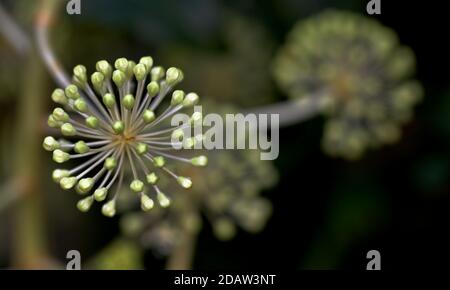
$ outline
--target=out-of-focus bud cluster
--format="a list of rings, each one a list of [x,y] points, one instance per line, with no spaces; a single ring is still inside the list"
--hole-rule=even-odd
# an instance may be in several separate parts
[[[137,237],[144,246],[152,248],[161,254],[167,255],[176,244],[182,232],[187,231],[195,233],[200,230],[204,219],[208,221],[212,227],[214,235],[220,240],[226,241],[234,237],[238,226],[249,233],[257,233],[263,229],[272,213],[272,206],[269,200],[261,196],[261,192],[275,184],[278,178],[276,168],[268,161],[260,161],[260,150],[218,150],[206,151],[201,154],[207,155],[209,162],[207,168],[185,166],[179,167],[180,173],[190,176],[194,185],[186,192],[177,196],[170,208],[164,209],[159,209],[146,213],[129,214],[123,217],[121,222],[123,231],[127,236]],[[232,113],[237,110],[233,107],[218,107],[210,102],[204,105],[203,110],[225,113]],[[159,182],[165,186],[172,187],[171,183],[163,176]]]
[[[328,11],[298,23],[289,34],[286,44],[280,50],[275,60],[274,75],[280,86],[291,98],[301,98],[320,97],[326,99],[322,112],[327,118],[323,139],[323,148],[330,155],[353,159],[360,157],[366,149],[396,142],[401,137],[401,125],[410,120],[413,113],[413,107],[421,100],[423,93],[422,86],[416,81],[409,78],[415,70],[415,57],[411,49],[401,45],[394,31],[382,25],[375,20],[348,12]]]
[[[138,245],[134,242],[126,239],[117,239],[114,240],[95,256],[88,264],[88,268],[106,270],[135,270],[144,268],[143,261],[143,255],[142,251]]]

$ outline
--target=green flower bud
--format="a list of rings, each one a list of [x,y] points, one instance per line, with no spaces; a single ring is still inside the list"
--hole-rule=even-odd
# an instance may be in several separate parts
[[[76,177],[62,177],[60,181],[60,185],[62,189],[67,190],[72,189],[75,185],[77,181]]]
[[[59,142],[55,140],[52,136],[46,136],[43,142],[43,148],[48,151],[53,151],[60,148],[60,146]]]
[[[79,111],[85,113],[88,111],[88,106],[86,102],[81,98],[78,98],[74,103],[74,107]]]
[[[113,130],[116,134],[120,134],[123,133],[124,129],[124,123],[121,121],[116,121],[115,123],[114,121],[113,127],[112,125]]]
[[[156,96],[159,92],[159,84],[157,82],[153,81],[147,85],[147,91],[150,97],[152,97]]]
[[[199,96],[195,93],[188,93],[183,101],[183,106],[188,107],[194,106],[194,105],[198,103],[199,99]]]
[[[194,156],[191,160],[191,164],[195,166],[203,167],[207,165],[208,161],[207,157],[203,155],[195,157]]]
[[[58,163],[63,163],[69,160],[70,158],[70,154],[59,149],[55,149],[57,150],[53,151],[53,160]]]
[[[170,85],[172,86],[182,81],[183,77],[183,73],[178,68],[172,67],[168,69],[166,73],[166,82]]]
[[[102,99],[103,101],[103,102],[107,108],[112,109],[116,103],[115,98],[112,94],[108,93],[104,95]]]
[[[99,202],[103,201],[106,197],[108,192],[108,189],[104,187],[103,188],[99,188],[95,190],[94,195],[95,200]]]
[[[173,106],[178,105],[182,103],[185,95],[184,91],[180,90],[175,90],[172,95],[171,105]]]
[[[78,183],[76,187],[77,192],[81,194],[84,194],[90,191],[92,188],[95,182],[96,181],[92,178],[82,178]]]
[[[138,179],[134,180],[133,180],[130,185],[130,188],[133,192],[138,193],[143,191],[144,187],[144,183],[140,180],[136,180]]]
[[[51,99],[56,103],[60,104],[64,106],[68,104],[68,101],[66,96],[63,90],[58,88],[54,90],[51,96]]]
[[[91,75],[91,81],[94,87],[97,91],[101,91],[102,88],[104,83],[105,77],[101,72],[96,72]]]
[[[105,77],[110,78],[112,73],[112,67],[109,63],[109,62],[105,60],[101,60],[96,63],[96,70],[102,73]]]
[[[61,122],[58,121],[54,119],[53,115],[49,115],[47,122],[48,126],[52,128],[57,128],[61,126]]]
[[[159,66],[151,69],[151,80],[157,82],[163,78],[165,71],[163,70],[165,69],[160,66]]]
[[[131,110],[133,108],[135,100],[133,96],[134,95],[128,94],[127,95],[123,97],[122,101],[125,108],[129,110]]]
[[[148,109],[146,110],[145,110],[143,114],[143,118],[146,123],[150,123],[154,121],[156,117],[154,112]]]
[[[196,112],[193,113],[190,119],[190,121],[189,119],[191,126],[192,124],[196,125],[200,125],[202,124],[202,120],[203,116],[201,112],[196,111]]]
[[[177,182],[184,188],[187,189],[192,187],[192,183],[191,179],[186,177],[180,176],[177,178]]]
[[[96,117],[92,116],[90,116],[85,119],[86,126],[90,127],[88,128],[97,129],[99,126],[99,121]]]
[[[67,122],[69,119],[69,115],[63,110],[65,109],[59,108],[55,108],[52,113],[53,117],[56,121]]]
[[[102,214],[108,217],[112,217],[116,214],[115,201],[114,199],[109,201],[102,206]]]
[[[134,67],[133,71],[136,78],[139,81],[143,80],[146,76],[147,74],[147,70],[145,65],[143,64],[138,64]]]
[[[148,184],[154,185],[158,182],[159,178],[153,171],[152,173],[151,173],[146,176],[146,180]]]
[[[92,205],[94,200],[93,196],[89,196],[85,198],[78,201],[77,206],[78,209],[82,212],[86,212],[90,209]]]
[[[113,74],[112,78],[117,87],[119,87],[119,88],[123,86],[127,80],[125,73],[119,70],[115,70],[113,73]]]
[[[136,67],[136,63],[133,61],[128,61],[128,65],[127,69],[125,73],[126,73],[127,78],[131,78],[133,76],[135,65]]]
[[[141,204],[141,208],[143,211],[147,211],[151,210],[154,206],[154,201],[146,195],[144,194],[142,194],[140,200]]]
[[[59,183],[63,177],[68,177],[70,173],[68,170],[58,169],[54,169],[52,173],[52,178],[54,182]]]
[[[61,127],[61,133],[65,136],[72,136],[76,135],[76,131],[72,124],[68,123],[64,123]]]
[[[184,133],[183,129],[174,129],[176,130],[172,131],[171,138],[175,140],[179,140],[179,141],[183,139],[184,137]]]
[[[106,159],[104,163],[104,168],[108,170],[114,170],[117,165],[117,161],[115,157],[110,157],[106,158]]]
[[[74,79],[82,85],[86,85],[87,79],[87,71],[85,66],[81,65],[78,65],[73,68]]]
[[[87,153],[90,149],[86,144],[84,141],[79,141],[75,144],[74,149],[74,151],[77,153],[82,154]]]
[[[166,208],[169,206],[170,206],[171,202],[169,198],[163,193],[159,191],[158,190],[157,197],[158,201],[161,206],[161,207]]]
[[[136,146],[137,153],[141,155],[145,154],[146,152],[147,154],[148,149],[148,145],[144,143],[138,143]]]
[[[163,156],[156,156],[155,158],[154,156],[153,162],[154,166],[160,168],[164,166],[165,164],[165,160]]]
[[[120,58],[116,60],[114,65],[116,69],[125,73],[127,71],[128,67],[128,60],[125,58]]]
[[[196,138],[194,137],[190,137],[183,140],[183,148],[187,149],[191,149],[194,148],[194,147],[196,143]]]
[[[140,64],[144,64],[146,66],[146,70],[149,71],[151,70],[149,69],[151,69],[153,65],[153,61],[152,57],[148,56],[144,57],[142,57],[139,62]]]
[[[75,100],[79,98],[80,98],[80,93],[79,95],[78,87],[72,84],[68,86],[67,86],[65,90],[65,93],[68,98]]]

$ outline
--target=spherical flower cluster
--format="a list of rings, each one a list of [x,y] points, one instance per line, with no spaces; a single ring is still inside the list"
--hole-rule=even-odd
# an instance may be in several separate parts
[[[395,32],[374,20],[347,12],[327,11],[297,24],[289,35],[286,43],[277,55],[274,68],[275,79],[291,98],[323,98],[322,113],[328,116],[323,141],[324,150],[329,154],[351,159],[358,158],[368,148],[394,142],[400,138],[400,126],[410,119],[414,105],[422,98],[422,86],[418,82],[408,79],[414,70],[415,58],[411,49],[400,45]]]
[[[58,163],[83,160],[80,164],[70,169],[57,169],[53,171],[53,180],[66,190],[74,188],[80,195],[87,195],[77,203],[77,208],[84,212],[90,209],[94,201],[103,201],[107,199],[102,208],[102,213],[110,218],[116,214],[116,201],[124,179],[125,171],[131,169],[132,179],[128,189],[139,197],[142,210],[147,211],[153,208],[156,199],[161,207],[168,207],[171,203],[171,197],[161,190],[158,181],[161,172],[170,175],[182,188],[190,188],[193,184],[189,177],[179,176],[167,167],[167,160],[173,160],[195,166],[206,166],[207,158],[203,155],[190,158],[183,157],[173,152],[172,135],[176,134],[181,143],[193,143],[189,138],[183,138],[184,129],[194,124],[198,116],[192,117],[190,123],[175,127],[164,125],[167,120],[182,109],[191,107],[199,101],[198,94],[174,90],[169,105],[163,111],[159,107],[163,100],[184,77],[180,69],[173,67],[166,70],[162,67],[153,65],[153,59],[149,57],[142,57],[138,64],[124,58],[117,59],[113,66],[104,60],[97,62],[96,71],[88,78],[87,69],[80,64],[73,69],[73,83],[64,89],[56,89],[51,96],[52,100],[59,105],[48,118],[48,126],[59,129],[65,139],[59,139],[49,136],[44,139],[43,146],[46,150],[53,152],[53,160]],[[114,186],[116,191],[111,192]]]

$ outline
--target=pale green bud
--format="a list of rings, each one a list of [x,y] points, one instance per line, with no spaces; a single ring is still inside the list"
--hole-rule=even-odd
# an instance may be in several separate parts
[[[96,181],[92,178],[82,178],[78,183],[76,187],[77,192],[81,194],[84,194],[90,191],[92,188],[95,182]]]
[[[137,153],[141,155],[145,154],[146,152],[147,154],[148,149],[148,145],[144,143],[138,143],[136,146]]]
[[[115,201],[114,199],[109,201],[102,206],[102,214],[108,217],[112,217],[116,214]]]
[[[125,73],[119,70],[115,70],[113,73],[112,78],[117,87],[119,87],[119,88],[123,86],[127,80]]]
[[[91,75],[91,81],[94,87],[97,91],[99,91],[103,88],[104,80],[105,80],[105,76],[100,72],[96,72]]]
[[[169,198],[163,193],[159,191],[158,190],[157,197],[158,201],[161,206],[161,207],[166,208],[169,206],[170,206],[171,202]]]
[[[159,178],[153,171],[152,173],[151,173],[146,176],[146,180],[148,184],[154,185],[158,182]]]
[[[141,208],[143,211],[147,211],[151,210],[154,206],[154,202],[151,198],[144,194],[142,194],[140,200],[141,204]]]
[[[86,118],[85,122],[88,127],[93,129],[97,129],[99,126],[99,121],[96,117],[92,116],[90,116]]]
[[[123,133],[124,129],[124,123],[121,121],[116,121],[115,123],[114,121],[113,127],[112,125],[113,130],[116,134],[120,134]]]
[[[70,158],[70,154],[59,149],[55,149],[57,150],[53,151],[53,160],[58,163],[63,163],[69,160]]]
[[[77,182],[77,181],[76,177],[63,177],[62,179],[61,177],[60,184],[61,188],[65,190],[68,190],[73,188]]]
[[[105,77],[110,78],[112,73],[112,67],[109,63],[109,62],[105,60],[100,60],[102,61],[98,61],[96,65],[96,70],[102,73]]]
[[[151,80],[156,82],[160,80],[164,77],[165,69],[160,66],[158,66],[151,69]]]
[[[87,153],[90,149],[84,141],[79,141],[75,144],[74,149],[74,151],[77,153],[82,154]]]
[[[57,121],[53,116],[54,115],[49,115],[47,122],[48,126],[52,128],[56,128],[61,126],[61,122]]]
[[[130,189],[134,192],[138,193],[143,191],[144,187],[144,183],[140,180],[136,180],[138,179],[134,180],[133,180],[130,185]]]
[[[107,108],[112,109],[116,103],[115,98],[112,94],[108,93],[104,95],[102,99],[103,101],[103,102]]]
[[[149,69],[151,69],[153,65],[153,61],[152,57],[148,56],[144,57],[142,57],[139,62],[140,63],[145,65],[146,66],[146,70],[149,71],[151,70]]]
[[[177,140],[182,140],[180,139],[184,138],[184,133],[183,129],[176,129],[172,132],[171,137],[171,138]]]
[[[67,122],[69,119],[69,115],[63,110],[65,109],[59,108],[55,108],[52,113],[53,117],[56,121]]]
[[[43,148],[48,151],[53,151],[60,148],[60,146],[59,142],[55,140],[52,136],[46,136],[43,142]]]
[[[78,98],[74,103],[74,107],[79,111],[85,113],[88,111],[88,106],[86,102],[81,98]]]
[[[121,71],[125,73],[127,71],[128,67],[128,60],[125,58],[120,58],[115,61],[114,65],[116,69]]]
[[[74,67],[73,72],[75,80],[79,82],[82,86],[86,85],[87,79],[87,71],[85,66],[81,65],[78,65]]]
[[[187,189],[192,187],[192,183],[191,179],[186,177],[180,176],[177,179],[177,181],[182,187]]]
[[[72,136],[76,135],[77,132],[76,131],[72,124],[68,123],[64,123],[61,127],[61,133],[65,136]]]
[[[54,169],[52,173],[52,178],[54,182],[59,183],[63,177],[68,177],[70,173],[68,170],[58,169]]]
[[[104,187],[103,188],[99,188],[95,190],[94,195],[95,200],[99,202],[104,200],[106,198],[108,191],[108,189]]]
[[[159,84],[155,81],[151,81],[147,86],[147,91],[150,97],[154,97],[155,96],[159,93],[159,88],[160,90]]]
[[[178,68],[172,67],[168,69],[166,73],[166,82],[170,85],[172,86],[182,81],[183,77],[183,73]]]
[[[195,166],[203,167],[207,165],[208,161],[207,157],[203,155],[195,157],[194,156],[191,160],[191,164]]]
[[[190,107],[193,106],[198,103],[199,99],[199,96],[195,93],[188,93],[185,97],[182,104],[186,107]]]
[[[51,98],[54,102],[65,106],[66,105],[68,104],[68,101],[66,96],[63,90],[58,88],[54,90],[51,96]]]
[[[104,168],[108,170],[113,170],[117,165],[117,161],[115,157],[109,157],[108,159],[107,157],[104,163]]]
[[[139,81],[143,80],[146,76],[147,74],[147,70],[145,65],[140,63],[135,66],[133,70],[135,76],[138,81]]]
[[[123,97],[122,102],[125,108],[129,110],[131,110],[133,108],[135,100],[133,96],[134,95],[128,94],[127,95]]]
[[[146,123],[150,123],[154,121],[156,117],[154,112],[148,109],[146,109],[143,114],[143,118]]]
[[[72,84],[68,86],[67,86],[65,90],[65,93],[68,98],[75,100],[79,98],[80,98],[80,93],[79,95],[78,87]]]
[[[156,156],[155,158],[154,156],[153,162],[154,166],[160,168],[164,166],[165,164],[165,160],[163,156]]]
[[[93,196],[89,196],[85,198],[78,201],[77,206],[78,209],[82,212],[86,212],[90,209],[92,205],[94,200]]]
[[[185,95],[184,91],[180,90],[175,90],[172,94],[171,105],[173,106],[178,105],[182,103]]]

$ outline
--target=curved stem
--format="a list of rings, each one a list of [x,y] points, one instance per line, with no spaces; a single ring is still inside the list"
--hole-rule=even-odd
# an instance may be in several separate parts
[[[36,18],[35,29],[36,39],[38,50],[48,69],[52,74],[55,80],[60,86],[65,87],[70,84],[70,79],[56,58],[54,53],[49,44],[48,36],[48,32],[49,26],[51,26],[54,20],[55,16],[55,11],[63,1],[53,0],[39,0],[41,1],[39,10],[38,10]]]
[[[305,121],[315,116],[320,113],[327,104],[329,99],[326,93],[322,92],[319,92],[314,94],[310,95],[294,100],[285,101],[254,108],[249,109],[245,111],[245,113],[262,114],[279,114],[279,123],[281,127],[289,126],[298,123]]]

